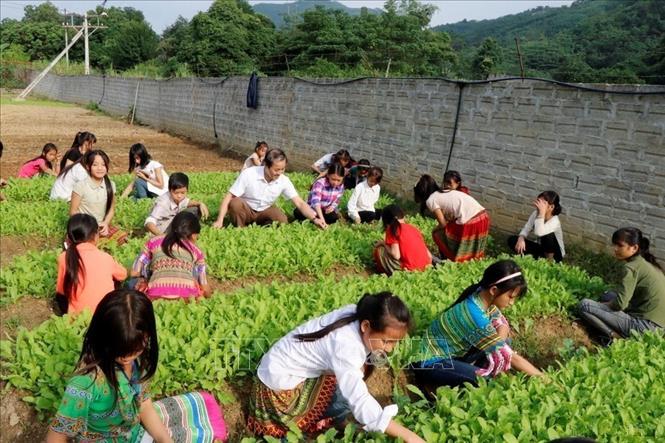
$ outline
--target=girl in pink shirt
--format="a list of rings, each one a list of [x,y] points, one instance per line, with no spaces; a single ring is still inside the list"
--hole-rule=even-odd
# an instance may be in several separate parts
[[[56,299],[60,308],[63,313],[77,313],[85,309],[89,309],[93,312],[105,295],[115,289],[115,281],[123,281],[127,276],[127,270],[113,259],[110,255],[97,249],[97,244],[99,237],[97,220],[90,215],[78,213],[74,215],[69,219],[67,227],[67,249],[58,256],[58,272],[56,292]]]
[[[48,143],[44,145],[41,155],[30,160],[24,163],[20,169],[18,175],[19,178],[32,178],[39,174],[45,174],[57,176],[59,172],[59,166],[57,161],[58,157],[58,151],[56,146],[52,143]]]

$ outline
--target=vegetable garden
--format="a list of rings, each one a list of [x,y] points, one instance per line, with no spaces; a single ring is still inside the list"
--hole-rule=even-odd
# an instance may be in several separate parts
[[[400,344],[385,370],[393,375],[394,385],[385,387],[402,409],[398,418],[429,441],[518,442],[546,441],[564,435],[585,435],[604,441],[639,442],[665,440],[665,383],[661,382],[665,366],[665,339],[654,335],[622,341],[597,352],[571,346],[557,351],[562,359],[548,366],[546,379],[527,379],[514,373],[466,390],[440,388],[433,403],[428,402],[420,391],[403,380],[402,371],[417,348],[417,338],[435,315],[453,301],[465,287],[478,279],[491,259],[462,264],[448,263],[422,273],[400,273],[390,278],[369,273],[372,245],[384,235],[378,226],[338,224],[323,232],[308,223],[293,223],[285,226],[213,229],[205,225],[199,240],[217,289],[211,298],[191,303],[158,300],[155,305],[161,349],[159,370],[150,386],[155,397],[196,389],[212,391],[230,410],[247,399],[231,393],[230,386],[249,379],[262,354],[279,337],[307,319],[357,300],[362,293],[389,289],[402,297],[412,310],[417,326],[410,339]],[[74,319],[53,316],[32,330],[19,328],[14,337],[3,337],[0,347],[5,390],[16,389],[44,420],[53,413],[59,402],[67,376],[74,366],[89,317],[84,315]],[[515,332],[515,348],[528,353],[528,338],[538,332],[539,319],[555,316],[571,323],[573,306],[583,297],[600,293],[608,284],[576,267],[518,257],[529,284],[529,294],[505,312]],[[9,201],[0,204],[0,235],[62,237],[67,217],[67,204],[47,201],[51,179],[12,181],[6,193]],[[56,273],[55,261],[60,249],[24,252],[3,263],[0,272],[0,307],[8,306],[24,298],[49,298],[53,295]],[[135,236],[123,247],[109,246],[108,252],[129,267],[145,241],[142,226],[151,201],[119,200],[114,222]],[[190,173],[190,196],[209,205],[214,220],[220,199],[235,178],[235,173]],[[360,433],[350,424],[342,435],[331,431],[317,437],[315,441],[387,441],[382,435]],[[311,175],[289,174],[302,196],[311,183]],[[427,234],[435,224],[433,220],[411,215],[409,220]],[[242,435],[240,419],[230,440],[255,441],[252,436]],[[130,176],[113,176],[118,188],[123,189]],[[279,201],[288,215],[293,211],[290,202]],[[303,437],[294,431],[287,440],[302,441]],[[394,199],[384,195],[379,207]]]

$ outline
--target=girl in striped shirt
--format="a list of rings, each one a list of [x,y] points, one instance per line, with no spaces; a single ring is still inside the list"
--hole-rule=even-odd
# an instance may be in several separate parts
[[[509,339],[510,326],[500,310],[510,307],[518,297],[525,293],[527,288],[526,282],[518,265],[513,260],[501,260],[491,265],[486,269],[480,282],[467,288],[452,306],[445,310],[434,320],[424,336],[419,360],[411,365],[417,381],[426,391],[434,390],[439,386],[460,386],[465,383],[476,385],[478,377],[493,377],[514,368],[529,375],[538,376],[543,375],[535,366],[512,350]]]

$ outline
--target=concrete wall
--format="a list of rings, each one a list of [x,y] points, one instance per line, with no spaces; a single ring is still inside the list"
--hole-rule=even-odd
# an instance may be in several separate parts
[[[476,198],[491,211],[493,226],[508,232],[517,232],[532,210],[530,203],[541,190],[553,189],[561,194],[564,211],[563,220],[566,237],[596,249],[607,247],[610,234],[618,227],[632,225],[641,228],[651,239],[658,257],[665,258],[665,86],[605,86],[613,90],[639,92],[635,96],[588,91],[531,80],[515,80],[486,84],[472,84],[464,86],[459,121],[450,168],[459,170]],[[290,78],[259,79],[259,109],[246,108],[247,78],[209,79],[177,79],[165,81],[93,77],[61,77],[48,75],[35,92],[59,100],[82,103],[94,102],[111,114],[128,115],[139,84],[136,117],[140,122],[197,140],[219,143],[220,147],[248,155],[259,138],[288,152],[292,166],[303,168],[325,153],[347,147],[356,158],[367,158],[384,168],[386,188],[407,196],[420,175],[427,172],[440,179],[448,158],[460,88],[454,83],[432,79],[368,79],[343,83],[322,80],[323,85]],[[214,137],[213,114],[218,137]]]

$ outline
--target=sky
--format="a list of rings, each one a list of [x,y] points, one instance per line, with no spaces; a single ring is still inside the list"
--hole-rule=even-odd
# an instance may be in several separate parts
[[[441,0],[423,2],[437,5],[438,10],[433,17],[431,25],[433,26],[466,20],[476,20],[491,19],[506,15],[517,13],[540,6],[558,7],[571,4],[574,0]],[[154,0],[150,1],[140,0],[131,1],[123,0],[108,0],[106,6],[131,7],[143,11],[144,15],[155,31],[160,33],[177,19],[179,15],[189,19],[199,12],[204,11],[212,4],[212,0]],[[38,4],[44,2],[36,0],[1,0],[0,5],[0,17],[20,19],[23,15],[23,7],[29,4]],[[94,8],[101,4],[102,0],[52,0],[52,3],[62,10],[81,13]],[[381,8],[385,0],[357,0],[353,1],[343,0],[340,2],[350,7],[358,7]],[[262,0],[254,1],[250,0],[249,4],[264,3],[288,3],[285,1],[266,1]]]

